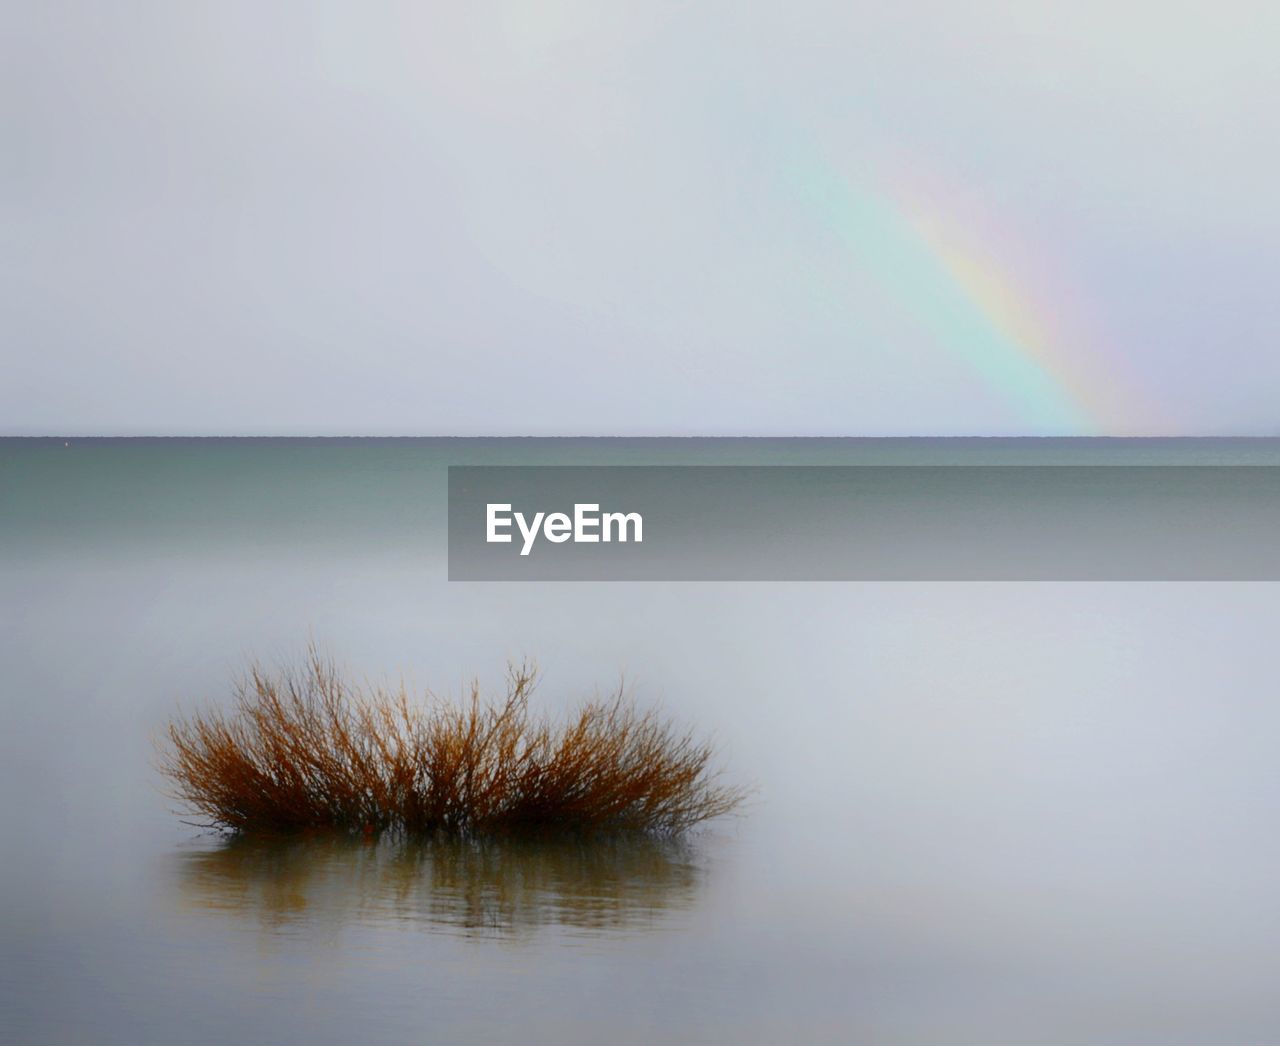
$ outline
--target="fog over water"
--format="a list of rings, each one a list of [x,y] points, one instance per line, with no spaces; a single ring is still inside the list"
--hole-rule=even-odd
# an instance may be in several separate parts
[[[1276,644],[1280,589],[1270,584],[863,583],[451,584],[445,580],[445,464],[696,461],[850,463],[945,451],[930,445],[336,442],[0,442],[0,772],[5,860],[0,896],[0,1039],[26,1043],[469,1041],[1052,1043],[1265,1043],[1280,1037],[1273,973],[1280,963]],[[497,688],[509,657],[534,656],[545,670],[539,700],[554,711],[626,678],[636,695],[717,736],[728,777],[757,789],[745,813],[678,841],[537,847],[224,840],[181,823],[153,770],[153,738],[176,706],[225,701],[247,658],[295,658],[313,637],[358,677],[395,678],[455,695],[473,675]],[[1219,444],[1122,452],[1267,464],[1274,446]],[[989,443],[982,454],[1077,455],[1103,452],[1046,443],[1033,451]]]

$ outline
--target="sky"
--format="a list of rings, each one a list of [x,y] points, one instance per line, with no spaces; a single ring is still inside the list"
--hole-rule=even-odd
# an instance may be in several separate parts
[[[1274,60],[1280,8],[1265,3],[847,3],[383,3],[10,3],[0,53],[0,338],[0,434],[1280,435],[1280,193],[1280,64]]]

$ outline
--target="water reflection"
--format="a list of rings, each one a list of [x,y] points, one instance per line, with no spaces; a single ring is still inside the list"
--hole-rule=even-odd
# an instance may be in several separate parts
[[[311,923],[331,926],[349,921],[420,923],[428,927],[473,936],[516,936],[554,925],[587,934],[650,929],[664,924],[672,915],[693,907],[705,873],[694,842],[637,838],[533,841],[383,840],[313,837],[276,839],[233,838],[179,858],[177,879],[183,899],[193,906],[255,918],[265,929],[285,931]]]

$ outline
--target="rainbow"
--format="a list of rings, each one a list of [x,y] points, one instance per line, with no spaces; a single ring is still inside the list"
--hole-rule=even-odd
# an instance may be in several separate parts
[[[948,223],[898,192],[873,191],[847,179],[834,178],[822,171],[805,177],[800,185],[806,198],[879,286],[947,351],[951,352],[1017,412],[1021,423],[1031,425],[1037,433],[1060,435],[1101,435],[1135,431],[1147,427],[1124,398],[1114,375],[1100,375],[1086,358],[1079,339],[1068,339],[1058,332],[1065,309],[1048,309],[1003,267],[976,245],[977,237],[959,235],[957,222]]]

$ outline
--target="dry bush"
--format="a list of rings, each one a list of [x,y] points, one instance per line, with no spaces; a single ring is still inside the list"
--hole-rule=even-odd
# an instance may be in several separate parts
[[[733,810],[743,799],[742,790],[721,784],[711,767],[712,749],[655,712],[637,709],[621,690],[606,700],[586,703],[564,721],[553,721],[528,709],[537,674],[528,664],[512,667],[504,699],[484,701],[475,683],[463,704],[411,701],[403,688],[354,687],[313,650],[303,670],[272,674],[255,665],[237,687],[234,709],[176,718],[169,725],[159,767],[174,785],[175,796],[211,826],[238,832],[276,832],[324,828],[370,833],[391,829],[413,834],[634,831],[670,834]]]

